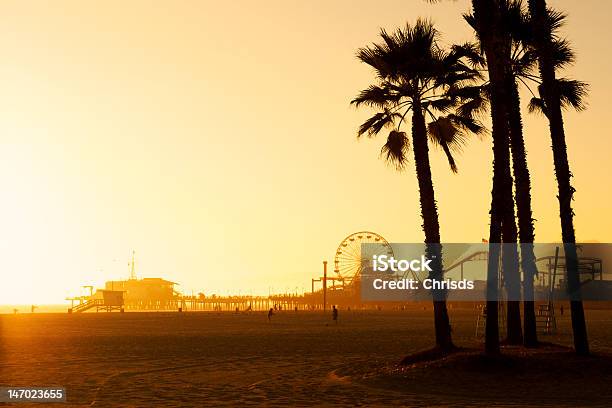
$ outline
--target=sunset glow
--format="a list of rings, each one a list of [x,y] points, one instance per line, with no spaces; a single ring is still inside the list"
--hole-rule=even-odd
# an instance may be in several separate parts
[[[431,17],[443,34],[444,44],[472,39],[468,25],[456,17],[470,6],[465,0],[432,6],[423,1],[389,1],[386,7],[364,2],[357,7],[350,1],[289,2],[277,1],[96,2],[59,1],[47,4],[12,1],[3,3],[0,23],[0,181],[4,197],[0,202],[0,267],[6,279],[0,287],[1,304],[62,303],[67,295],[78,294],[80,285],[102,286],[105,280],[125,278],[131,252],[135,249],[138,276],[163,277],[178,282],[183,292],[263,294],[309,290],[311,278],[321,273],[321,260],[332,260],[337,242],[350,231],[375,230],[394,242],[422,242],[417,187],[411,168],[401,175],[378,158],[381,139],[355,141],[356,127],[370,112],[348,106],[357,89],[368,86],[372,73],[355,59],[356,49],[375,40],[380,27],[393,28],[419,16]],[[564,32],[571,38],[580,58],[570,74],[592,85],[587,112],[567,112],[566,130],[575,188],[576,231],[579,240],[612,241],[611,184],[600,181],[612,172],[608,100],[612,87],[608,68],[610,44],[605,32],[611,6],[603,1],[597,9],[573,0],[550,1],[571,16]],[[440,213],[443,242],[478,242],[487,235],[490,198],[491,140],[472,140],[458,158],[459,174],[451,174],[441,154],[432,154],[432,167]],[[546,120],[525,112],[528,158],[531,168],[537,241],[560,241],[558,207]]]

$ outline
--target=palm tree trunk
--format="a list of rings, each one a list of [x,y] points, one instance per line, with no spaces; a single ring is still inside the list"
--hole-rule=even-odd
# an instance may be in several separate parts
[[[491,89],[491,108],[493,135],[493,182],[490,214],[491,218],[489,236],[489,254],[487,274],[487,312],[485,336],[485,353],[490,354],[499,354],[499,333],[497,305],[498,301],[498,277],[500,244],[502,240],[502,224],[504,212],[505,200],[504,184],[506,183],[506,170],[509,166],[509,131],[507,113],[502,102],[508,99],[505,87],[506,67],[503,56],[508,54],[505,50],[509,43],[502,30],[500,0],[472,0],[473,13],[478,27],[479,36],[486,55]]]
[[[504,147],[507,158],[504,164],[503,171],[504,176],[503,187],[504,201],[502,227],[502,265],[504,286],[507,294],[506,309],[507,326],[506,343],[513,345],[522,344],[523,340],[520,311],[520,275],[517,246],[518,234],[515,217],[513,187],[513,179],[510,166],[510,144],[511,127],[508,121],[508,140]],[[499,55],[498,59],[502,60],[505,67],[511,66],[511,42],[508,35],[502,35],[505,46],[498,51]],[[509,122],[512,103],[512,94],[508,88],[504,88],[505,91],[498,102],[502,107]],[[511,73],[509,68],[504,76],[504,87]]]
[[[585,355],[589,354],[589,348],[586,325],[582,301],[580,295],[580,281],[577,258],[575,233],[573,221],[574,213],[571,204],[575,190],[571,185],[571,179],[572,175],[569,166],[560,99],[556,86],[555,70],[552,53],[550,28],[546,22],[547,16],[546,0],[529,0],[529,8],[535,35],[535,44],[539,62],[539,69],[542,82],[541,88],[549,122],[551,136],[555,173],[557,181],[562,235],[564,245],[567,275],[567,284],[570,297],[570,306],[575,349],[578,354]]]
[[[507,328],[507,332],[506,343],[513,345],[517,345],[522,344],[523,340],[520,311],[520,274],[518,261],[517,242],[517,228],[515,220],[514,205],[514,201],[512,198],[512,178],[510,172],[510,167],[508,162],[508,166],[504,171],[505,174],[503,186],[504,190],[504,196],[511,199],[504,199],[504,211],[502,225],[502,238],[503,242],[502,249],[503,276],[508,298],[506,306]]]
[[[511,92],[509,116],[510,130],[510,139],[515,186],[521,256],[521,264],[523,272],[524,338],[524,346],[533,347],[538,344],[534,304],[534,287],[533,280],[537,272],[533,245],[534,239],[534,227],[533,223],[530,191],[531,187],[529,170],[527,164],[524,142],[522,121],[520,109],[520,97],[517,84],[514,78],[508,78],[508,88]]]
[[[412,130],[413,150],[419,189],[421,212],[423,220],[423,230],[425,234],[426,252],[426,257],[432,260],[431,267],[432,267],[431,278],[436,279],[443,279],[442,250],[440,243],[440,228],[428,154],[427,134],[425,120],[420,103],[417,99],[413,104]],[[436,346],[442,350],[447,351],[454,349],[451,336],[451,330],[444,291],[433,291],[434,321]]]

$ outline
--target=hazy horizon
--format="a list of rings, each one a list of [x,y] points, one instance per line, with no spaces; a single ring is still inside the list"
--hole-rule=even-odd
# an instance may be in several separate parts
[[[433,19],[445,45],[472,39],[472,33],[459,15],[470,7],[466,0],[434,5],[421,1],[352,2],[240,1],[225,3],[204,1],[152,2],[144,1],[89,3],[61,1],[46,4],[12,1],[3,3],[0,26],[0,88],[0,184],[6,197],[0,204],[0,268],[7,277],[0,290],[0,304],[60,304],[67,295],[78,295],[80,286],[129,277],[127,263],[135,250],[138,277],[161,277],[178,282],[183,293],[250,294],[309,290],[311,278],[321,275],[321,261],[331,262],[338,243],[348,234],[363,230],[378,232],[390,242],[422,242],[423,236],[412,158],[404,174],[388,166],[377,156],[383,139],[356,141],[356,129],[370,111],[349,106],[349,101],[372,81],[372,72],[355,58],[356,49],[378,40],[379,28],[392,29],[423,16]],[[570,165],[574,175],[577,240],[612,242],[611,185],[604,177],[612,173],[609,108],[612,80],[607,68],[610,51],[607,20],[612,4],[559,0],[548,2],[570,15],[563,31],[577,52],[577,64],[563,74],[590,83],[589,109],[582,113],[567,111],[565,119]],[[491,176],[491,142],[473,138],[458,157],[459,174],[452,175],[442,153],[432,148],[431,157],[443,242],[479,242],[488,235]],[[524,113],[526,140],[533,187],[533,205],[537,242],[558,242],[561,237],[549,134],[545,118]],[[523,94],[523,108],[530,95]]]

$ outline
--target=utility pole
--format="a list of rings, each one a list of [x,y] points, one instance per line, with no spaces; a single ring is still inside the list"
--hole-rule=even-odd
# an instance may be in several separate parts
[[[130,280],[135,280],[137,279],[135,271],[135,251],[132,251],[132,256],[131,263],[128,263],[129,267],[130,275]]]
[[[324,276],[323,277],[323,310],[325,313],[326,309],[326,305],[327,285],[327,261],[323,261]]]

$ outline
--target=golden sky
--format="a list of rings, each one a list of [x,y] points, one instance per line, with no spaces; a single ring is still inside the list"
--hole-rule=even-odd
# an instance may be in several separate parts
[[[320,274],[322,259],[332,261],[336,246],[346,234],[364,229],[376,231],[392,242],[422,242],[416,180],[412,165],[401,175],[377,158],[382,139],[355,141],[356,128],[370,112],[349,107],[350,99],[373,80],[372,72],[353,57],[357,48],[376,40],[380,26],[392,29],[420,16],[433,18],[448,44],[470,39],[470,32],[459,16],[469,6],[466,0],[431,6],[419,0],[365,1],[236,0],[232,1],[59,1],[3,1],[0,8],[0,268],[4,279],[0,289],[0,303],[58,303],[85,284],[101,285],[106,279],[126,277],[129,254],[136,250],[139,276],[160,276],[179,282],[184,292],[259,294],[309,288],[311,277]],[[575,206],[578,239],[611,241],[611,183],[609,97],[612,93],[608,17],[612,7],[609,2],[560,0],[550,3],[571,14],[565,31],[578,52],[578,62],[569,74],[592,85],[588,112],[566,114],[569,153],[577,190]],[[431,152],[444,242],[478,242],[487,235],[491,161],[490,140],[472,140],[458,160],[460,175],[452,175],[440,151]],[[544,118],[525,115],[527,144],[532,177],[537,240],[544,243],[561,239],[549,138]]]

